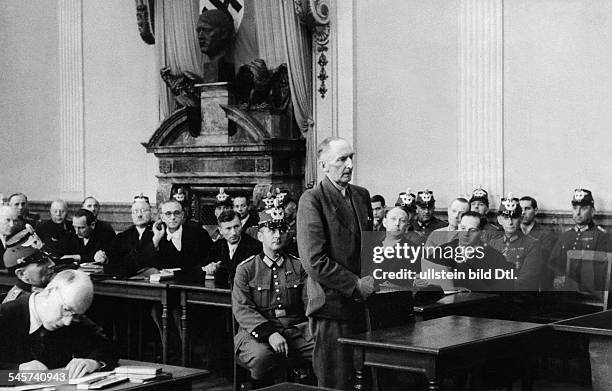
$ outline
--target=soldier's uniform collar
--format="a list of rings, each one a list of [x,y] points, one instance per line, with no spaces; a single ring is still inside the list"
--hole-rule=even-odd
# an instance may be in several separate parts
[[[519,239],[520,238],[520,234],[517,232],[510,237],[504,234],[503,237],[504,244],[505,243],[512,243]]]
[[[583,232],[587,231],[591,229],[595,226],[594,222],[590,222],[588,225],[582,228],[581,228],[577,225],[576,224],[573,228],[575,232]]]
[[[282,266],[284,262],[284,258],[282,254],[277,257],[279,258],[273,259],[262,253],[262,259],[264,263],[265,263],[267,267],[272,268],[275,266],[280,267]]]

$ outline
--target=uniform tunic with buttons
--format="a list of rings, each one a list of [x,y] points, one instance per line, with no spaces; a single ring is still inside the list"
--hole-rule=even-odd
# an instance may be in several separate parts
[[[249,368],[254,379],[260,378],[265,370],[269,370],[276,357],[268,342],[268,337],[277,331],[284,336],[289,346],[289,354],[297,353],[306,358],[311,357],[312,347],[312,337],[308,330],[305,313],[306,291],[304,284],[307,276],[298,258],[288,255],[282,255],[276,260],[272,260],[261,253],[244,261],[237,267],[232,294],[232,311],[240,329],[234,339],[234,345],[239,357]]]
[[[550,263],[556,276],[565,275],[567,260],[567,251],[572,250],[589,250],[609,252],[611,250],[610,239],[605,229],[591,222],[586,228],[580,229],[577,225],[564,233],[553,248],[550,258]],[[569,273],[573,274],[574,270]]]
[[[542,258],[542,253],[541,246],[538,240],[526,235],[519,231],[509,237],[503,234],[489,240],[488,244],[504,255],[507,261],[515,266],[515,276],[517,279],[515,282],[515,290],[528,291],[537,291],[540,284],[540,277]]]

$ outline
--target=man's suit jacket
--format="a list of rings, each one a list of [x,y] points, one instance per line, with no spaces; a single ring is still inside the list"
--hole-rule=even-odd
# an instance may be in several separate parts
[[[115,366],[118,359],[118,352],[101,329],[85,316],[74,320],[70,326],[62,327],[53,331],[48,331],[41,328],[33,334],[29,334],[30,324],[29,301],[30,295],[22,295],[14,301],[0,305],[0,369],[17,369],[20,363],[28,362],[35,359],[41,362],[51,369],[64,367],[73,357],[93,359],[105,363],[110,370]]]
[[[105,229],[104,227],[100,228],[97,225],[92,232],[86,245],[84,244],[83,239],[77,237],[75,245],[68,254],[79,254],[81,257],[80,263],[94,262],[94,256],[97,251],[101,251],[108,252],[115,237],[115,232]]]
[[[241,262],[252,256],[262,252],[262,243],[248,235],[243,234],[232,258],[229,257],[229,248],[226,239],[222,238],[215,242],[212,246],[210,256],[210,262],[221,262],[215,273],[215,282],[221,285],[229,285],[234,279],[236,268]]]
[[[195,223],[188,222],[182,225],[183,230],[181,240],[181,251],[179,252],[171,241],[167,241],[167,235],[164,235],[159,244],[157,254],[157,260],[154,266],[159,269],[168,268],[194,269],[208,263],[209,255],[212,244],[210,236],[202,227]]]
[[[314,188],[306,191],[299,200],[297,222],[297,242],[302,263],[309,277],[307,281],[308,298],[307,315],[336,319],[350,319],[355,305],[353,298],[361,271],[360,256],[362,237],[366,231],[372,231],[372,212],[369,192],[364,188],[349,184],[348,188],[355,211],[330,180],[327,176]],[[357,222],[354,217],[356,213]]]
[[[139,270],[149,267],[154,267],[156,260],[156,252],[152,241],[153,233],[151,227],[150,223],[145,229],[140,239],[139,234],[134,224],[124,231],[118,234],[113,241],[108,254],[109,262],[105,269],[109,273],[124,276],[132,276],[138,273]]]
[[[78,238],[70,221],[65,221],[61,224],[56,224],[51,219],[42,223],[36,228],[36,232],[44,244],[46,249],[55,255],[59,257],[67,254],[78,245]]]

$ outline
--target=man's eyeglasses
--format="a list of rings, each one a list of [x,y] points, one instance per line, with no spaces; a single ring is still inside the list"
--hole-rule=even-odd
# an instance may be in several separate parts
[[[80,314],[76,312],[76,311],[66,304],[66,302],[63,296],[58,288],[56,288],[56,291],[60,299],[62,306],[62,317],[65,318],[73,318],[78,317],[81,315]]]
[[[181,211],[166,211],[168,212],[164,212],[163,215],[169,218],[173,216],[175,217],[179,217],[181,216],[183,212]]]
[[[143,209],[138,209],[132,210],[132,214],[140,214],[138,213],[144,214],[152,211],[149,209],[141,208]]]

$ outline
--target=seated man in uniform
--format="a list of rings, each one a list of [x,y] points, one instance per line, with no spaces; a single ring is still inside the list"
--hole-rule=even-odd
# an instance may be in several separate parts
[[[10,195],[7,201],[9,206],[15,210],[18,214],[20,221],[20,226],[18,230],[24,229],[25,224],[29,224],[35,228],[40,224],[41,219],[40,215],[33,213],[29,212],[28,199],[24,193],[17,193]]]
[[[152,240],[153,235],[152,228],[152,213],[149,198],[143,195],[134,197],[134,201],[131,207],[131,214],[133,225],[117,235],[113,241],[108,253],[108,263],[105,267],[105,270],[110,273],[125,276],[133,276],[154,265],[156,254]]]
[[[65,201],[61,200],[56,200],[51,203],[50,210],[50,215],[51,219],[42,223],[36,228],[36,232],[41,239],[53,254],[58,257],[68,254],[71,249],[78,245],[78,240],[71,222],[67,218],[68,207]]]
[[[409,224],[407,231],[414,231],[413,222],[414,224],[414,219],[416,215],[416,196],[412,193],[410,189],[408,189],[404,192],[400,192],[396,201],[395,206],[402,206],[408,214]],[[384,227],[381,229],[384,230]]]
[[[423,191],[418,191],[416,199],[416,219],[412,224],[413,230],[409,235],[409,239],[415,243],[424,245],[431,232],[439,228],[447,227],[448,223],[433,216],[435,209],[435,200],[433,192],[427,189]]]
[[[93,302],[93,285],[86,273],[76,270],[64,270],[56,275],[43,291],[23,296],[13,301],[0,306],[0,369],[39,370],[66,368],[70,378],[80,377],[98,370],[111,369],[116,365],[118,358],[116,349],[99,327],[87,319],[81,317]]]
[[[204,267],[204,271],[209,275],[215,274],[215,282],[221,285],[228,285],[233,280],[237,265],[246,259],[261,252],[261,243],[250,236],[243,233],[243,229],[238,214],[231,209],[220,214],[218,218],[219,227],[222,238],[213,244],[210,253],[210,263]]]
[[[314,343],[307,324],[304,309],[306,291],[304,285],[307,276],[299,260],[282,252],[287,229],[282,208],[274,208],[272,212],[259,223],[259,238],[263,246],[263,252],[244,261],[237,267],[232,294],[232,310],[240,329],[234,339],[234,344],[239,360],[247,366],[253,378],[262,386],[271,380],[271,371],[278,365],[278,360],[288,357],[299,357],[311,360]]]
[[[32,228],[28,224],[27,228],[16,234],[8,240],[6,250],[3,257],[3,262],[9,273],[17,277],[16,285],[11,288],[4,299],[2,303],[10,302],[18,298],[22,295],[41,290],[47,285],[53,275],[55,262],[48,255],[41,250],[43,243],[34,232]]]
[[[91,211],[84,209],[80,209],[73,214],[72,223],[78,238],[69,250],[70,251],[61,258],[65,259],[71,259],[80,264],[95,262],[104,263],[108,260],[106,255],[114,239],[115,235],[114,231],[100,230],[96,230],[97,222],[95,216]]]
[[[584,189],[575,189],[573,197],[571,201],[572,207],[572,216],[576,226],[563,233],[553,249],[550,257],[549,262],[554,273],[554,279],[553,284],[555,289],[559,289],[563,288],[566,282],[566,278],[571,278],[574,276],[566,276],[567,254],[567,250],[587,250],[611,252],[611,241],[605,229],[595,224],[593,218],[595,212],[594,199],[590,190]],[[569,270],[575,276],[578,270]]]
[[[520,227],[522,212],[519,199],[513,197],[510,193],[507,198],[502,198],[498,212],[498,221],[503,230],[503,234],[489,239],[488,244],[500,252],[506,257],[506,261],[515,266],[515,290],[536,292],[539,288],[540,280],[540,272],[542,268],[542,254],[540,242],[528,235],[523,234]]]
[[[280,205],[284,208],[284,214],[285,220],[288,226],[287,237],[285,244],[285,248],[288,254],[298,257],[297,234],[297,227],[296,223],[297,211],[297,204],[291,194],[288,190],[281,190],[276,197],[279,201]]]
[[[485,231],[483,234],[483,240],[487,240],[488,238],[498,236],[502,231],[501,227],[493,223],[489,222],[488,218],[489,206],[488,192],[480,187],[474,190],[469,201],[470,206],[470,210],[479,213],[481,216],[481,228]]]

